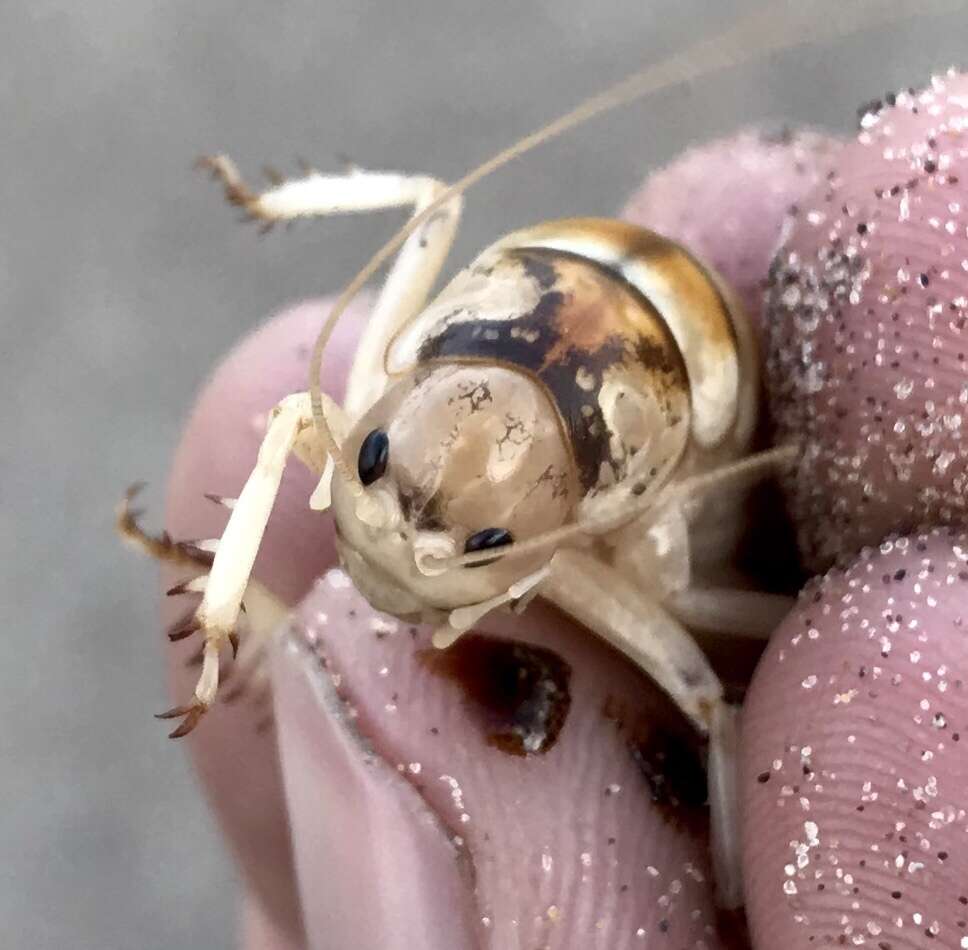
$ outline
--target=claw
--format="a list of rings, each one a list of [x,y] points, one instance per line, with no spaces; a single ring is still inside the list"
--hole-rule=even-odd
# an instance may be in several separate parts
[[[183,718],[183,722],[169,734],[169,738],[180,738],[192,731],[208,708],[197,700],[193,700],[191,703],[174,707],[162,713],[156,714],[155,718],[163,720]]]
[[[302,173],[307,176],[315,174],[318,174],[318,170],[309,162],[305,159],[301,157],[297,157],[296,161],[299,168]]]
[[[246,186],[233,162],[226,155],[202,156],[195,163],[195,168],[211,171],[214,178],[223,184],[226,200],[230,203],[247,209],[257,200],[257,196]]]
[[[193,170],[208,171],[211,173],[213,178],[217,178],[218,174],[214,167],[215,159],[210,156],[199,156],[192,164]]]
[[[204,497],[214,503],[229,509],[232,510],[237,502],[237,498],[231,498],[213,493],[204,493]]]
[[[229,633],[228,637],[232,650],[233,661],[238,657],[239,643],[240,642],[238,633],[233,631],[234,632]]]
[[[199,539],[197,540],[187,540],[176,542],[175,546],[187,556],[196,562],[209,566],[213,563],[215,551],[218,545],[218,539]]]
[[[187,580],[172,587],[166,591],[166,596],[175,596],[188,593],[203,593],[205,589],[205,585],[207,581],[207,575],[203,575]]]
[[[185,639],[201,629],[201,624],[193,615],[186,623],[173,629],[168,631],[167,635],[170,642],[176,642]]]
[[[345,153],[341,152],[335,153],[336,162],[344,174],[350,175],[357,173],[361,170],[361,166]]]
[[[127,488],[124,496],[125,500],[129,503],[147,486],[147,482],[143,481],[136,481]]]
[[[175,707],[160,714],[156,714],[154,718],[165,720],[184,717],[183,722],[169,734],[169,738],[175,739],[180,738],[190,733],[196,726],[207,710],[206,706],[196,700],[189,704]]]
[[[195,729],[201,717],[204,713],[204,709],[199,707],[186,717],[185,721],[177,728],[168,734],[168,738],[173,739],[178,739],[187,735]]]
[[[180,718],[189,714],[192,710],[196,708],[195,702],[173,707],[159,714],[155,714],[154,718],[164,720]]]

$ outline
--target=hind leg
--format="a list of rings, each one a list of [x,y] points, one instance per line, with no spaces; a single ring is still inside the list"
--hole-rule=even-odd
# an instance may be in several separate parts
[[[583,552],[559,551],[552,560],[550,576],[542,583],[539,593],[625,654],[668,694],[709,742],[708,776],[714,866],[719,904],[731,909],[742,904],[742,875],[738,842],[737,753],[737,711],[726,704],[719,680],[691,635],[678,621],[616,569]]]

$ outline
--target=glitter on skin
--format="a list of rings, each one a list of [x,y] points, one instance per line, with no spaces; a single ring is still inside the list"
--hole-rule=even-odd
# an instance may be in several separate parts
[[[886,533],[922,524],[965,524],[968,520],[968,440],[964,436],[965,374],[968,369],[968,216],[963,212],[968,185],[968,76],[952,74],[934,80],[926,92],[898,94],[892,106],[864,114],[860,136],[840,152],[835,173],[805,197],[771,269],[767,298],[769,339],[767,373],[770,406],[778,427],[778,440],[805,440],[802,462],[785,485],[805,561],[814,570],[847,560],[865,544],[877,543]],[[935,219],[950,222],[951,228],[934,227]]]
[[[939,528],[865,549],[850,567],[811,582],[772,639],[747,697],[743,784],[746,793],[745,842],[750,921],[756,947],[867,945],[891,948],[956,945],[967,926],[963,882],[968,879],[968,851],[960,846],[968,833],[968,761],[951,735],[952,723],[968,723],[968,653],[964,648],[963,622],[968,610],[968,573],[961,558],[968,536],[956,529]],[[779,654],[806,625],[816,627],[822,636],[801,643],[796,665],[779,662]],[[896,649],[883,659],[880,637],[888,628]],[[786,798],[799,796],[801,810],[778,809]],[[802,686],[805,669],[813,670],[816,683],[810,690]],[[784,758],[775,760],[777,735],[783,736]],[[944,673],[926,680],[919,673],[926,667]],[[850,693],[850,702],[836,701]]]

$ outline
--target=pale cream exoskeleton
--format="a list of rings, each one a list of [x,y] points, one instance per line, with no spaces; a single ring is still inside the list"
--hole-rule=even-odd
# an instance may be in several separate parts
[[[204,635],[202,672],[192,701],[164,715],[185,718],[172,735],[185,735],[217,698],[220,653],[234,638],[253,563],[288,457],[293,452],[320,477],[310,507],[334,512],[340,558],[360,592],[379,610],[435,626],[434,643],[444,649],[492,609],[523,610],[533,597],[544,597],[623,652],[662,687],[709,742],[710,800],[720,902],[731,907],[741,902],[735,781],[736,714],[689,627],[750,636],[767,636],[789,604],[785,598],[719,585],[743,521],[742,493],[750,482],[796,454],[790,447],[749,455],[757,415],[758,359],[746,319],[719,278],[686,250],[651,232],[616,221],[583,218],[551,222],[510,234],[489,247],[427,304],[457,228],[464,191],[487,173],[570,127],[651,91],[803,41],[806,24],[760,12],[722,35],[650,67],[520,142],[449,187],[431,177],[353,170],[344,175],[306,174],[257,193],[246,187],[233,163],[223,155],[204,162],[224,183],[229,200],[263,223],[403,206],[415,210],[410,223],[378,253],[341,297],[320,337],[311,369],[309,392],[293,394],[275,407],[254,469],[232,508],[208,576],[182,588],[204,594],[188,628]],[[353,293],[399,250],[358,346],[342,407],[319,391],[320,358],[333,325]],[[855,29],[871,11],[857,11]]]

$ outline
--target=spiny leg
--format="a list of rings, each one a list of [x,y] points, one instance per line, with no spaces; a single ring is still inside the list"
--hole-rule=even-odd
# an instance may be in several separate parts
[[[543,583],[539,593],[625,654],[660,686],[709,741],[709,777],[714,869],[716,873],[718,898],[723,907],[739,907],[742,902],[742,879],[738,840],[738,803],[736,785],[736,718],[724,700],[721,684],[698,645],[683,626],[614,568],[581,551],[562,550],[553,557],[550,574]]]
[[[183,722],[171,735],[176,738],[188,733],[215,700],[219,683],[219,654],[227,644],[237,649],[236,630],[243,597],[289,454],[294,450],[316,473],[322,473],[325,460],[317,442],[308,394],[302,393],[288,397],[275,408],[255,466],[239,496],[232,504],[230,518],[216,549],[209,576],[197,586],[205,585],[202,600],[183,632],[187,635],[197,630],[203,634],[202,668],[192,701],[163,713],[161,718],[183,718]],[[329,407],[335,418],[341,414],[335,404]]]
[[[156,536],[148,533],[140,526],[139,518],[144,511],[130,507],[134,500],[144,487],[144,483],[136,483],[129,487],[116,510],[115,528],[122,540],[134,549],[157,560],[185,567],[208,568],[214,559],[212,553],[199,546],[197,542],[187,541],[176,541],[165,531]]]
[[[250,578],[244,591],[245,635],[232,668],[236,698],[244,693],[260,695],[268,685],[263,663],[267,646],[287,615],[287,608],[277,597],[256,580]],[[180,569],[206,572],[213,562],[213,555],[209,549],[213,541],[174,541],[166,530],[155,536],[142,527],[139,520],[141,511],[131,509],[131,503],[143,486],[139,484],[129,488],[117,510],[116,527],[123,540],[138,551]],[[165,632],[172,643],[187,639],[198,631],[193,609],[184,614]],[[166,592],[168,596],[203,595],[207,582],[207,573],[200,573],[176,584]],[[178,738],[191,730],[198,721],[196,715],[190,721],[180,724],[171,736]],[[207,498],[231,510],[236,500],[206,493]],[[190,667],[203,665],[204,649],[203,645],[185,664]]]
[[[200,166],[207,168],[224,184],[227,199],[270,228],[275,223],[347,213],[359,213],[399,207],[410,207],[416,216],[445,190],[445,184],[432,177],[355,169],[341,175],[327,175],[311,170],[298,179],[275,180],[272,187],[259,193],[249,188],[228,155],[200,159]],[[394,261],[357,348],[343,406],[351,417],[358,417],[382,395],[387,383],[384,367],[384,352],[397,331],[423,308],[454,239],[462,206],[462,197],[458,195],[445,203],[408,238]]]
[[[425,197],[430,191],[437,195],[444,187],[432,177],[407,175],[394,172],[370,171],[354,168],[343,174],[330,175],[307,168],[300,177],[285,179],[273,171],[271,187],[258,192],[248,186],[232,159],[228,155],[204,156],[198,160],[198,167],[209,170],[223,184],[227,201],[241,208],[252,218],[267,224],[283,223],[303,218],[313,218],[427,204]]]

